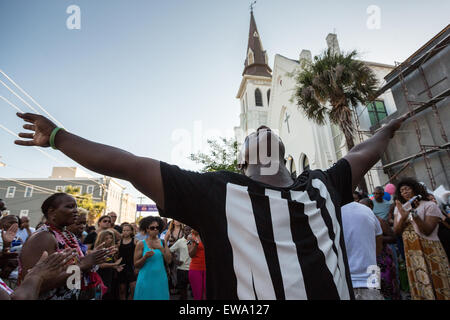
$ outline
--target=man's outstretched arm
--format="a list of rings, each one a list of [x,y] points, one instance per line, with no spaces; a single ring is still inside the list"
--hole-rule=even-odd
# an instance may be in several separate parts
[[[350,163],[352,174],[352,186],[354,190],[364,176],[381,158],[390,140],[394,135],[396,130],[398,130],[402,124],[409,116],[409,113],[399,118],[392,120],[369,139],[357,145],[349,151],[349,153],[344,158]]]
[[[56,148],[81,165],[97,173],[130,181],[137,189],[152,199],[160,208],[164,209],[164,194],[159,161],[148,158],[136,156],[126,151],[106,145],[93,142],[63,130],[61,130],[56,134],[55,141]],[[37,146],[46,147],[50,146],[49,141],[52,132],[56,125],[48,119],[40,115],[28,113],[23,114],[19,113],[17,115],[25,121],[30,123],[23,126],[25,129],[33,131],[35,133],[19,133],[19,137],[30,139],[28,140],[16,140],[15,144],[26,146]]]

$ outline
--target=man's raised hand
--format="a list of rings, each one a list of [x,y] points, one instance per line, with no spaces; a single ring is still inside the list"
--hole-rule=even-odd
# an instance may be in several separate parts
[[[30,140],[15,140],[14,143],[18,145],[27,146],[34,146],[49,147],[50,145],[49,141],[51,133],[56,126],[53,122],[43,116],[35,114],[29,113],[17,113],[17,116],[21,118],[25,121],[32,124],[26,124],[22,127],[35,133],[26,133],[22,132],[18,134],[19,137],[28,139]]]

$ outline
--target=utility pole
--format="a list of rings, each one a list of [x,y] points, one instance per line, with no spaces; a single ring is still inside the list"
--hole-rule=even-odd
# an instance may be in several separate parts
[[[142,204],[142,200],[146,198],[144,197],[140,196],[142,197],[136,197],[139,199],[140,203],[139,202],[140,206]],[[139,211],[139,217],[141,217],[141,211]],[[136,220],[136,213],[135,215],[135,222]],[[137,214],[137,211],[136,212]]]

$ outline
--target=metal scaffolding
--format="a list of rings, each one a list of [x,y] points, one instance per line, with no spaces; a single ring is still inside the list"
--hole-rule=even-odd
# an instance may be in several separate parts
[[[420,149],[419,153],[407,157],[403,159],[392,162],[383,166],[389,177],[389,181],[392,181],[418,158],[422,157],[425,165],[432,189],[436,189],[436,182],[430,162],[429,155],[433,153],[445,150],[450,161],[450,145],[436,105],[437,102],[442,101],[448,98],[450,94],[450,88],[433,97],[430,86],[427,79],[422,65],[432,56],[450,44],[449,43],[438,44],[433,48],[423,57],[412,63],[408,60],[402,63],[396,63],[396,66],[399,71],[398,77],[400,81],[404,98],[405,98],[411,118],[431,107],[433,112],[434,118],[439,129],[442,138],[444,142],[441,146],[431,145],[426,145],[422,143],[422,133],[419,125],[417,119],[413,119],[417,141]],[[418,71],[423,82],[425,89],[422,93],[426,92],[429,99],[427,102],[411,101],[405,79],[405,75],[413,73],[414,71]],[[405,164],[395,173],[392,168],[403,163]]]

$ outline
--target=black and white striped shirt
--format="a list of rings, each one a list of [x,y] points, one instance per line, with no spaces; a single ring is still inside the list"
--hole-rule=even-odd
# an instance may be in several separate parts
[[[354,299],[342,230],[340,206],[352,201],[351,167],[343,158],[327,171],[316,170],[306,171],[296,179],[292,186],[284,188],[276,187],[255,181],[243,175],[224,171],[202,174],[189,171],[161,162],[161,168],[165,197],[165,211],[161,210],[161,215],[179,220],[200,232],[205,249],[207,275],[206,282],[207,299]]]

